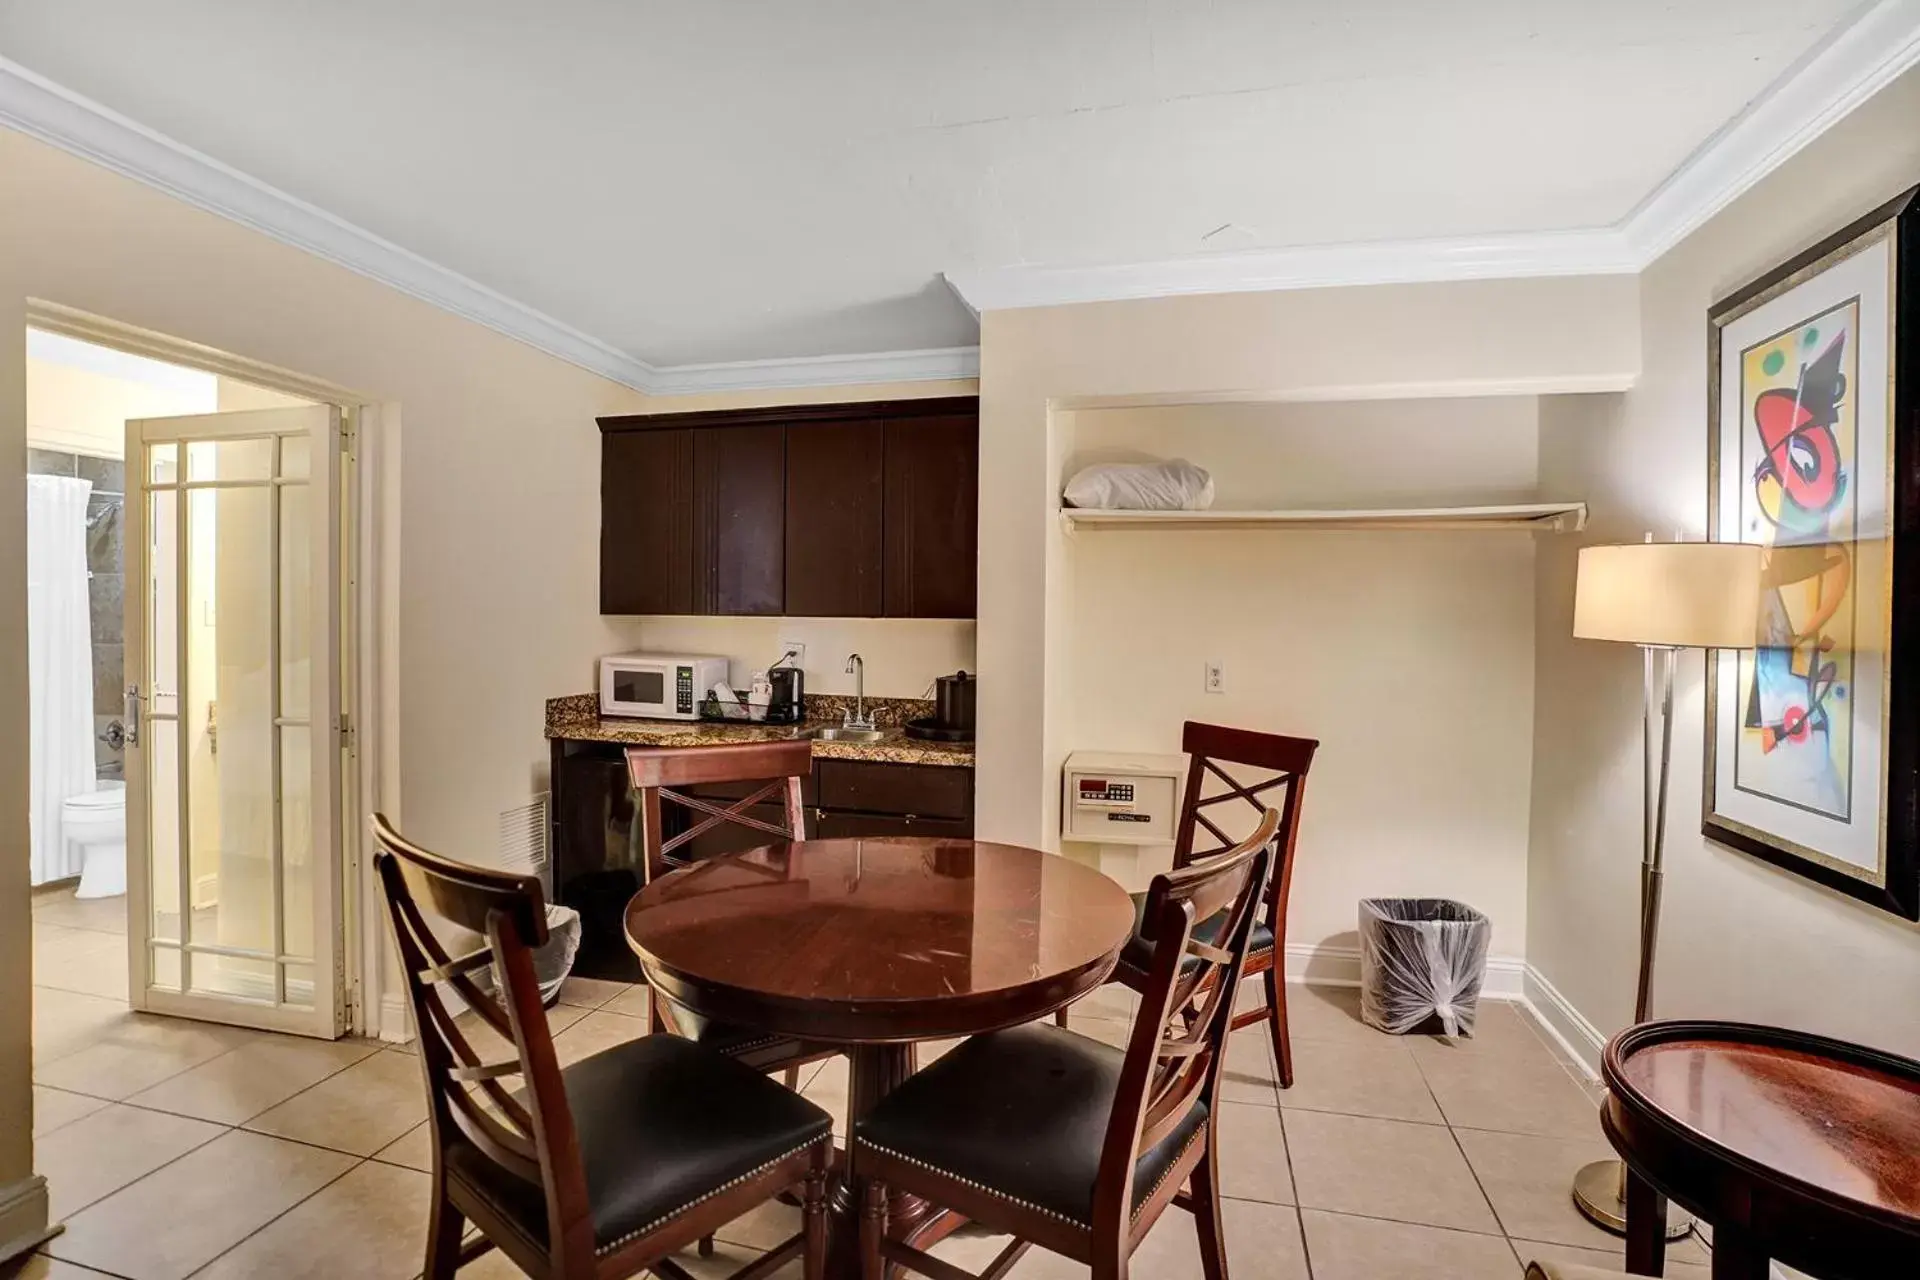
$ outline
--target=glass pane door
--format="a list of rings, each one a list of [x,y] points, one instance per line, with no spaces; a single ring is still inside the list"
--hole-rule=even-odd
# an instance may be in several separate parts
[[[131,736],[127,755],[131,973],[134,1005],[151,1011],[330,1037],[342,1031],[340,916],[340,597],[338,515],[339,410],[322,406],[128,422],[127,674]]]

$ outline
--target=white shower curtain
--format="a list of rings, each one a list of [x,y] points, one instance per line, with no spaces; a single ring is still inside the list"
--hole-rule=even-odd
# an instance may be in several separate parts
[[[66,847],[61,828],[61,804],[67,797],[95,790],[89,588],[85,521],[92,482],[68,477],[32,476],[28,477],[28,628],[30,675],[30,764],[31,880],[35,885],[80,874],[81,863]]]

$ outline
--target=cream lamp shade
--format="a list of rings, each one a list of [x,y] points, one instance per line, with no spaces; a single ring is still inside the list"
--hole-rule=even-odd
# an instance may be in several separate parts
[[[1754,647],[1758,629],[1762,547],[1755,544],[1681,542],[1590,546],[1579,551],[1573,632],[1576,637],[1653,646],[1738,649]]]

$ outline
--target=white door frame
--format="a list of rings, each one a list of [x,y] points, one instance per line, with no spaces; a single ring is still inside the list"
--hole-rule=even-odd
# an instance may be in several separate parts
[[[342,653],[351,754],[343,773],[341,915],[349,1032],[398,1040],[409,1035],[404,1003],[385,992],[387,927],[372,864],[368,816],[377,809],[399,819],[397,731],[398,452],[399,406],[324,380],[47,301],[27,299],[27,326],[169,363],[226,376],[342,409],[349,443],[341,467],[343,612],[347,621]]]

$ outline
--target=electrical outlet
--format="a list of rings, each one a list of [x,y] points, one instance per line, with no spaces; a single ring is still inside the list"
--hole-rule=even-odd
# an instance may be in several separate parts
[[[798,640],[782,639],[777,642],[782,654],[791,653],[790,665],[805,669],[806,644]]]
[[[1215,658],[1205,661],[1204,672],[1204,690],[1210,694],[1223,694],[1225,691],[1223,663]]]

